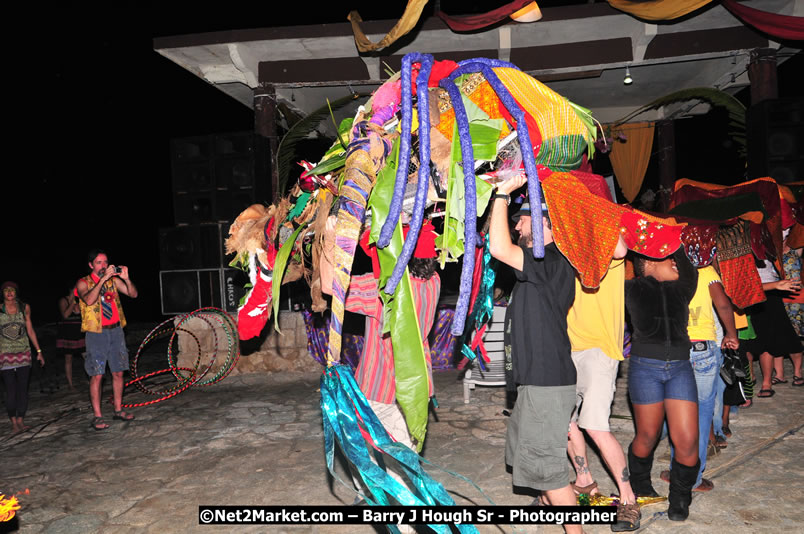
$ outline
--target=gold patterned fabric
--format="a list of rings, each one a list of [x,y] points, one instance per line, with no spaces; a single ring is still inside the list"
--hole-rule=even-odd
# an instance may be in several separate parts
[[[733,226],[719,229],[716,240],[718,252],[717,257],[721,278],[725,291],[737,308],[744,308],[766,300],[761,281],[755,265],[750,242],[750,231],[749,222],[741,221]]]
[[[557,246],[578,272],[579,279],[583,286],[590,288],[598,287],[602,278],[607,272],[613,252],[621,234],[629,249],[651,257],[664,257],[676,251],[681,244],[680,233],[686,225],[671,218],[656,217],[625,206],[618,205],[592,193],[574,173],[558,172],[551,173],[541,166],[539,171],[544,171],[541,181],[553,228],[553,237]]]
[[[81,332],[89,332],[98,333],[102,332],[102,313],[101,309],[102,305],[102,296],[99,297],[95,304],[91,306],[86,305],[83,299],[79,298],[79,302],[82,316]],[[114,294],[114,303],[116,304],[119,318],[120,326],[125,328],[126,322],[121,301],[117,289],[112,281],[108,281],[105,290]],[[82,279],[87,283],[89,291],[96,285],[90,274]]]
[[[500,101],[493,89],[481,73],[471,73],[465,80],[460,89],[463,94],[493,119],[504,117],[499,107]],[[438,107],[440,114],[440,119],[436,129],[452,142],[455,119],[455,114],[448,93],[442,89],[438,90]],[[500,138],[504,138],[511,132],[506,123],[501,130]]]

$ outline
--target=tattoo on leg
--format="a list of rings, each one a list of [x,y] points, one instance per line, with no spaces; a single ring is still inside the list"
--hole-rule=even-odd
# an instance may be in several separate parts
[[[579,473],[588,473],[589,471],[588,467],[585,466],[585,460],[582,456],[576,455],[574,458],[576,464],[577,464]]]
[[[627,466],[623,469],[622,476],[622,482],[628,482],[630,479],[630,474]]]

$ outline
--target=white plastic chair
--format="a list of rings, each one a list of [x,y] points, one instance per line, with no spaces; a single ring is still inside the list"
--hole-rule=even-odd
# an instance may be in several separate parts
[[[482,370],[476,359],[472,362],[463,379],[464,395],[464,403],[469,404],[471,392],[477,385],[484,386],[505,386],[504,355],[504,321],[507,308],[495,305],[492,318],[483,337],[483,342],[490,360],[488,363],[484,363],[486,370]]]

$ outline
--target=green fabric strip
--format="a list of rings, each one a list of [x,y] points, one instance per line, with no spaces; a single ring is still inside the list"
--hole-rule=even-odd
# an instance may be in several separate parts
[[[418,320],[408,271],[406,270],[392,297],[380,290],[384,307],[384,329],[390,330],[394,356],[396,388],[396,399],[404,414],[411,435],[416,441],[420,451],[426,434],[429,398],[429,387],[425,355],[421,342],[422,336]],[[390,210],[390,199],[392,198],[399,152],[399,142],[397,138],[385,166],[380,172],[368,203],[372,211],[370,242],[376,242]],[[403,246],[402,224],[396,226],[390,245],[378,251],[381,273],[379,284],[380,289],[384,287],[394,268]]]

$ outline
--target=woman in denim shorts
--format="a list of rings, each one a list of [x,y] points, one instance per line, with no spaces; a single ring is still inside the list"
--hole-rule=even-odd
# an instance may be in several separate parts
[[[626,302],[633,328],[631,354],[629,361],[628,387],[635,415],[636,435],[629,448],[628,455],[631,485],[635,493],[642,496],[657,496],[650,479],[654,450],[660,437],[664,420],[667,419],[670,437],[675,447],[675,455],[672,461],[668,517],[672,520],[682,521],[687,519],[692,487],[696,481],[699,468],[697,388],[690,360],[690,342],[687,332],[689,304],[696,291],[697,271],[686,258],[682,248],[672,256],[659,261],[640,256],[634,260],[635,279],[626,281]]]

